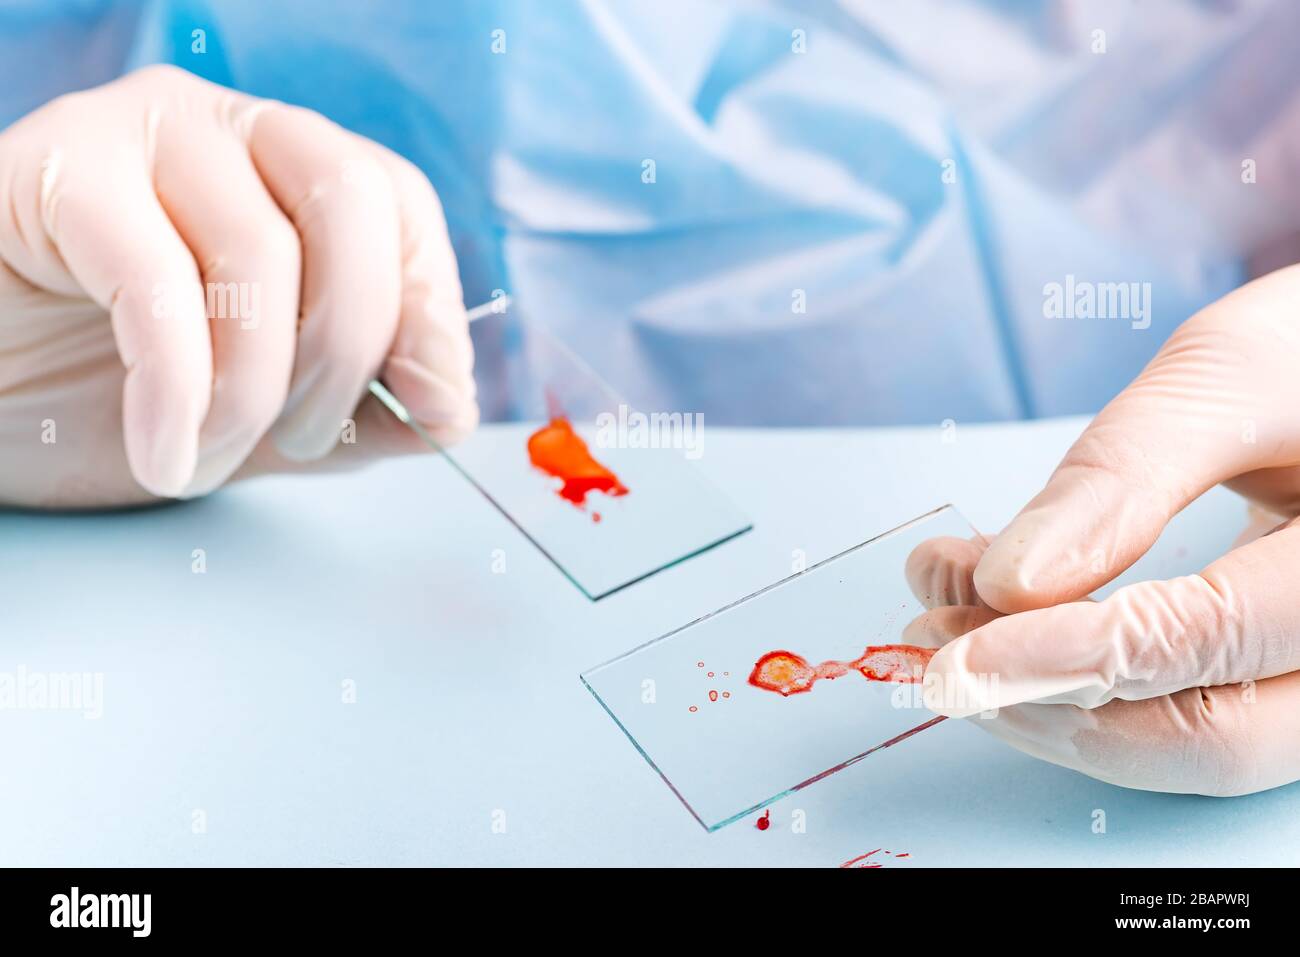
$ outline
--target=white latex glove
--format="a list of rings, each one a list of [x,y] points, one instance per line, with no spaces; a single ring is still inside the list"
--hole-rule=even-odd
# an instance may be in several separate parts
[[[1117,784],[1152,790],[1227,795],[1255,792],[1300,778],[1300,522],[1277,525],[1300,514],[1300,267],[1290,267],[1254,281],[1203,310],[1180,327],[1139,377],[1101,412],[1068,453],[1045,487],[990,545],[941,538],[919,546],[907,565],[912,588],[934,608],[909,626],[907,640],[941,647],[926,670],[926,705],[952,717],[998,708],[998,717],[974,722],[1030,754]],[[1169,519],[1190,501],[1222,482],[1254,502],[1255,525],[1235,548],[1194,576],[1128,585],[1099,603],[1080,600],[1125,570],[1152,545]]]
[[[340,448],[333,462],[420,449],[419,441],[372,398],[361,399],[377,374],[420,422],[444,443],[456,440],[477,424],[470,345],[456,263],[437,198],[425,177],[409,162],[309,111],[223,89],[172,67],[150,67],[99,88],[56,99],[0,134],[0,503],[42,507],[108,506],[205,494],[235,474],[300,467]]]

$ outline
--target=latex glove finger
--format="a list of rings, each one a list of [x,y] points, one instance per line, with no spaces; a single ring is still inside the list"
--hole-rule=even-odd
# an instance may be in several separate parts
[[[260,443],[232,479],[237,481],[268,474],[298,473],[305,474],[347,472],[372,464],[377,458],[428,453],[429,448],[410,427],[401,421],[373,396],[367,396],[356,410],[355,417],[357,442],[343,442],[325,459],[309,461],[289,459],[280,452],[273,441],[267,439]]]
[[[972,719],[975,725],[1025,753],[1119,786],[1145,790],[1223,796],[1242,795],[1284,785],[1300,779],[1300,672],[1257,681],[1211,688],[1191,688],[1169,695],[1137,701],[1116,700],[1091,711],[1067,705],[1027,704],[1001,710],[994,718]]]
[[[923,541],[912,550],[905,563],[904,573],[910,589],[922,606],[928,609],[957,605],[986,606],[974,586],[974,571],[988,546],[987,541],[982,537],[966,539],[949,536],[942,536]]]
[[[912,550],[905,565],[905,575],[912,592],[927,610],[915,618],[904,628],[901,638],[903,643],[935,649],[1003,615],[983,602],[975,588],[973,575],[989,543],[982,535],[967,539],[945,536],[926,540]]]
[[[1300,465],[1300,428],[1296,427],[1294,409],[1300,406],[1300,377],[1293,374],[1300,354],[1300,324],[1293,322],[1294,304],[1300,300],[1300,270],[1293,266],[1248,284],[1203,310],[1178,329],[1139,377],[1104,409],[1066,455],[1046,486],[991,544],[975,573],[976,588],[988,604],[1004,612],[1017,612],[1081,598],[1124,571],[1151,546],[1171,516],[1213,485],[1246,472]]]
[[[1300,603],[1293,590],[1300,571],[1300,526],[1291,526],[1234,550],[1196,575],[1165,581],[1140,583],[1120,589],[1100,603],[1078,602],[1001,617],[944,646],[932,659],[926,671],[925,704],[949,716],[962,716],[1030,701],[1096,707],[1114,698],[1145,699],[1199,686],[1212,686],[1280,675],[1300,669]]]
[[[456,261],[436,194],[423,174],[411,164],[377,144],[368,144],[393,178],[402,221],[402,303],[397,334],[380,377],[430,436],[445,447],[461,439],[477,425],[479,414],[473,370],[473,353]],[[286,458],[271,442],[260,445],[237,475],[238,479],[273,472],[346,470],[362,466],[377,457],[428,452],[427,444],[374,397],[366,396],[356,413],[356,441],[342,444],[327,459],[303,464]]]
[[[354,414],[373,377],[379,373],[398,327],[402,289],[401,225],[394,186],[388,172],[363,141],[315,113],[281,104],[270,104],[257,115],[249,141],[252,157],[273,197],[298,230],[302,248],[302,314],[294,369],[286,405],[272,432],[277,448],[292,460],[315,460],[327,455],[355,421]]]
[[[901,643],[921,647],[938,649],[952,641],[1003,616],[998,612],[985,606],[959,605],[942,607],[926,611],[907,624],[901,635]]]
[[[905,576],[912,593],[926,610],[906,625],[901,636],[902,643],[929,648],[937,648],[1001,615],[984,603],[974,588],[973,573],[987,546],[986,540],[981,535],[971,539],[942,536],[924,541],[915,547],[905,563]]]
[[[0,181],[9,180],[16,230],[0,230],[0,255],[18,275],[41,288],[74,296],[85,295],[109,313],[113,335],[126,372],[122,394],[122,426],[127,459],[134,479],[155,496],[177,496],[188,486],[197,465],[200,429],[209,408],[212,376],[212,351],[207,325],[200,313],[163,322],[154,315],[160,285],[190,302],[203,301],[199,272],[191,254],[160,205],[149,177],[153,144],[148,128],[121,130],[90,112],[65,137],[66,148],[53,147],[43,157],[11,154],[0,158]],[[27,136],[18,123],[8,131],[17,144],[45,144],[50,138],[37,133]],[[21,122],[40,125],[58,121],[60,109],[37,113]],[[115,144],[113,148],[86,149],[84,140]],[[77,101],[69,97],[59,109],[75,108]]]
[[[214,123],[168,124],[158,138],[154,176],[159,197],[199,265],[207,296],[206,306],[214,359],[211,405],[200,434],[198,467],[184,494],[203,495],[223,484],[242,464],[279,416],[287,395],[295,355],[301,256],[298,233],[270,196],[250,158],[246,144],[254,116],[267,104],[218,88],[185,84],[180,89],[196,93],[189,109],[213,113]]]
[[[402,295],[398,330],[382,372],[382,380],[409,412],[434,439],[445,446],[460,440],[476,427],[479,417],[473,374],[474,359],[457,264],[440,203],[426,176],[413,164],[373,142],[369,146],[390,175],[395,188],[401,221],[402,243]]]

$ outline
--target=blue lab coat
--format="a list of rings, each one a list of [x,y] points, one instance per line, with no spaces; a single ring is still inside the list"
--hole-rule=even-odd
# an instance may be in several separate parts
[[[994,420],[1094,411],[1135,375],[1179,322],[1244,279],[1246,258],[1283,235],[1300,214],[1294,142],[1300,82],[1300,5],[1274,0],[1228,4],[1182,0],[1128,4],[976,2],[649,2],[446,0],[420,2],[12,0],[0,10],[0,125],[63,91],[97,84],[142,64],[165,61],[250,93],[308,106],[411,157],[432,179],[447,210],[470,305],[506,289],[641,408],[702,412],[711,424],[835,425]],[[1051,291],[1119,282],[1145,296],[1146,317],[1054,312]]]

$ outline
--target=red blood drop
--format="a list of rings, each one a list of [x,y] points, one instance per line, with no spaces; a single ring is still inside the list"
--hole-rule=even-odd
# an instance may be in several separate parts
[[[698,707],[693,705],[688,708],[689,712],[694,713],[698,711]]]
[[[756,826],[759,830],[764,831],[770,827],[770,808],[756,821]]]
[[[560,496],[576,505],[584,505],[589,491],[600,491],[612,496],[621,496],[629,492],[616,475],[593,458],[586,444],[563,416],[555,416],[548,424],[530,436],[527,445],[531,463],[548,474],[561,479],[563,484],[559,491]]]
[[[718,699],[718,692],[715,690],[709,690],[709,697],[710,701],[716,702]]]
[[[804,658],[790,652],[777,650],[764,654],[757,662],[748,680],[750,684],[763,689],[778,692],[784,696],[809,691],[816,678],[815,671]]]

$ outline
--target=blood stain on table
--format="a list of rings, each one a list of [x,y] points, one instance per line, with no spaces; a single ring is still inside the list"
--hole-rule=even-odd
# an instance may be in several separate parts
[[[770,826],[770,809],[765,811],[761,817],[756,820],[755,827],[761,831],[766,831]]]
[[[598,491],[610,496],[623,496],[629,492],[616,475],[593,457],[585,441],[575,432],[567,419],[557,415],[545,426],[529,436],[527,447],[530,460],[533,465],[547,474],[563,480],[557,494],[577,507],[584,507],[589,493]],[[593,522],[601,522],[601,513],[593,512]]]
[[[840,869],[877,869],[885,866],[883,857],[872,860],[875,855],[880,854],[897,859],[910,858],[910,853],[904,852],[895,854],[891,851],[878,848],[839,864]]]
[[[850,662],[832,660],[813,666],[802,656],[783,650],[770,651],[758,659],[747,681],[755,687],[788,696],[809,691],[819,679],[832,680],[856,670],[868,680],[913,684],[921,682],[924,670],[936,650],[906,645],[867,646],[860,658]]]

